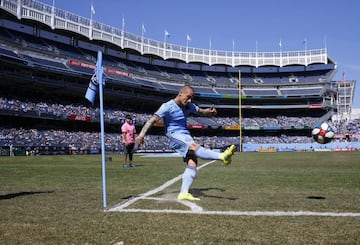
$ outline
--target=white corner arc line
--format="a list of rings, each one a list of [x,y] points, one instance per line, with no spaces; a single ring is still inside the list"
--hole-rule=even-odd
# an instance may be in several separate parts
[[[173,202],[175,201],[184,205],[185,206],[189,207],[191,210],[192,211],[198,212],[203,211],[203,208],[195,203],[190,201],[184,200],[177,200],[164,198],[148,197],[146,198],[142,198],[144,199],[151,200],[164,201],[168,201]]]
[[[139,200],[142,199],[146,198],[159,192],[165,189],[178,181],[182,178],[182,174],[166,182],[162,185],[154,189],[142,194],[138,195],[119,204],[107,210],[108,211],[119,211],[126,208],[127,207]],[[217,160],[213,160],[209,162],[207,162],[203,164],[197,168],[198,170],[216,161]]]
[[[209,215],[217,215],[240,216],[257,216],[280,217],[311,216],[328,217],[360,217],[360,213],[346,212],[342,213],[338,212],[324,212],[302,211],[203,211],[181,210],[174,210],[166,209],[162,210],[144,209],[120,209],[122,210],[116,209],[110,211],[126,212],[133,213],[156,213],[171,214],[169,213],[176,214],[186,214]]]
[[[199,206],[191,202],[187,201],[177,201],[191,208],[191,210],[177,210],[165,209],[161,210],[151,209],[127,209],[127,207],[139,200],[144,199],[148,199],[165,200],[162,198],[149,197],[152,195],[163,190],[176,182],[182,178],[182,174],[166,182],[162,185],[154,189],[147,192],[134,197],[123,202],[105,211],[114,212],[112,211],[118,212],[141,213],[148,213],[187,214],[210,215],[217,215],[240,216],[267,216],[280,217],[303,216],[308,216],[331,217],[360,217],[360,212],[325,212],[303,211],[210,211],[204,210]],[[200,169],[214,162],[216,161],[214,160],[201,165],[197,168]]]

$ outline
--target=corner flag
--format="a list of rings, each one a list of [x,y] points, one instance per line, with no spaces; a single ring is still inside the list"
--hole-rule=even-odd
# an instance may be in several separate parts
[[[106,186],[106,180],[105,145],[104,127],[103,96],[103,87],[105,84],[103,73],[102,58],[102,52],[98,51],[96,66],[94,75],[92,76],[88,87],[86,92],[85,97],[88,100],[94,105],[95,98],[98,90],[99,91],[100,109],[100,116],[101,138],[101,147],[102,163],[102,167],[103,201],[103,207],[105,208],[107,207]]]
[[[95,71],[95,72],[91,78],[88,88],[85,95],[85,97],[93,106],[95,99],[96,95],[98,91],[98,85],[99,85],[97,81],[96,70]]]

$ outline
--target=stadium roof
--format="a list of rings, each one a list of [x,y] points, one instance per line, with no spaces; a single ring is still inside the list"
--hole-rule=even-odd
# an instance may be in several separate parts
[[[86,18],[38,1],[21,1],[21,6],[15,1],[3,0],[0,7],[20,19],[28,19],[40,22],[54,29],[64,30],[79,34],[91,40],[95,40],[107,42],[117,46],[123,49],[130,49],[138,52],[143,55],[154,55],[165,59],[174,59],[189,63],[193,62],[214,65],[218,64],[232,66],[230,67],[245,66],[259,67],[262,66],[277,66],[281,67],[289,65],[306,65],[319,63],[321,64],[334,63],[329,57],[326,48],[320,49],[279,52],[246,52],[224,51],[194,48],[188,46],[188,41],[186,46],[181,46],[169,43],[150,39],[144,37],[144,32],[139,36],[111,26],[95,21],[91,18]]]

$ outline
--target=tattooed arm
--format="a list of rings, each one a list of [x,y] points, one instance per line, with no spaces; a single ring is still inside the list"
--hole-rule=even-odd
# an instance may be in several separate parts
[[[160,119],[159,116],[155,115],[153,115],[145,124],[142,129],[138,136],[135,139],[135,143],[138,145],[142,145],[143,143],[144,138],[148,130],[152,127],[154,123]]]

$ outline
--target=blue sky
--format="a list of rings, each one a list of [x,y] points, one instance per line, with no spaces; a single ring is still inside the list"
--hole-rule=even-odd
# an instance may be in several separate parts
[[[335,0],[322,1],[318,0],[276,0],[272,1],[266,0],[223,0],[219,1],[201,0],[183,0],[179,1],[163,0],[134,0],[130,1],[120,0],[54,0],[56,7],[90,18],[92,3],[95,10],[94,20],[116,27],[121,28],[123,16],[125,21],[125,31],[141,35],[142,23],[146,30],[145,37],[160,41],[164,41],[164,33],[166,29],[170,35],[166,41],[170,43],[186,46],[187,34],[191,39],[189,46],[208,49],[211,38],[211,49],[232,51],[234,42],[234,50],[249,52],[257,50],[263,52],[280,51],[279,43],[281,39],[282,51],[304,50],[304,39],[308,49],[328,48],[328,54],[337,62],[338,70],[335,80],[341,80],[343,72],[347,80],[360,80],[360,30],[358,24],[358,18],[360,11],[360,1],[356,0],[339,1]],[[360,83],[356,88],[353,108],[360,108]],[[45,3],[52,4],[53,0],[40,0]]]

